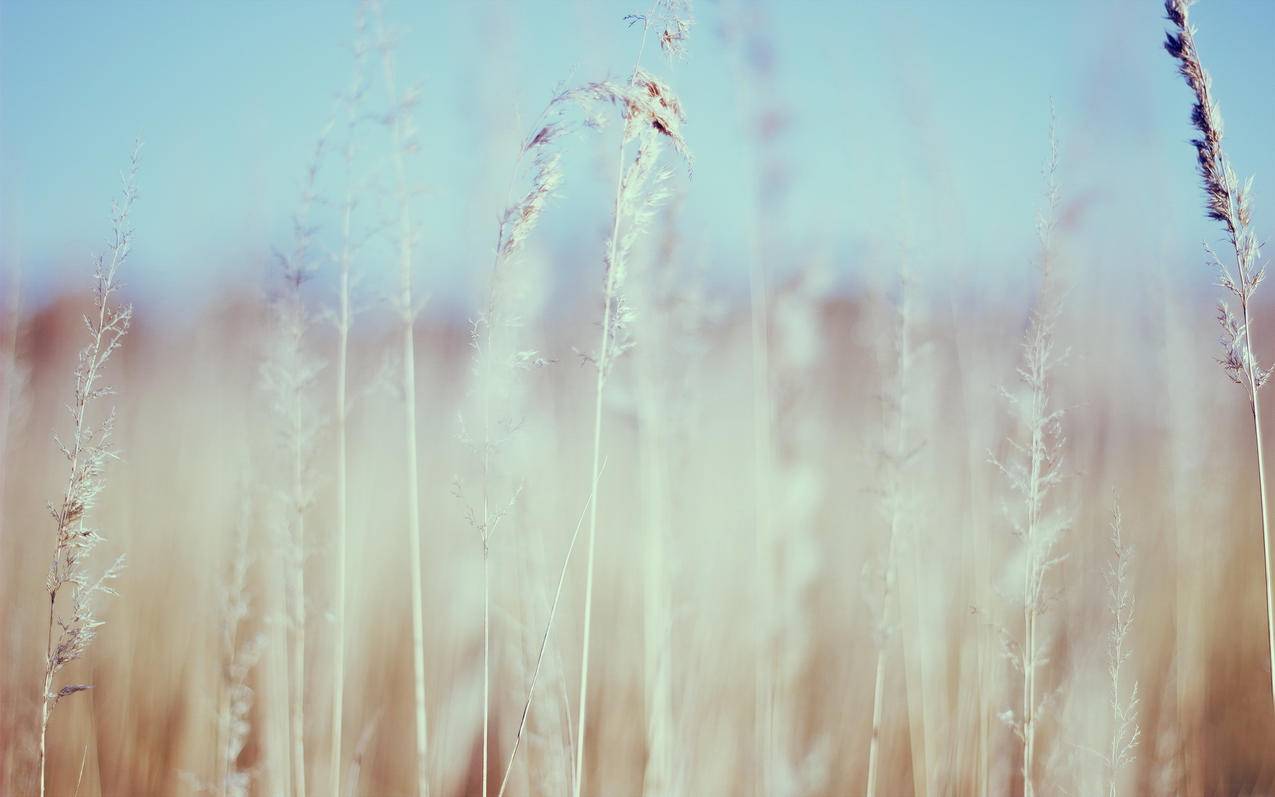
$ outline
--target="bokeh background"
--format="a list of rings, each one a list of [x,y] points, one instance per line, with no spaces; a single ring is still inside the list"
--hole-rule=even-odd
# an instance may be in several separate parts
[[[632,259],[635,343],[607,384],[585,794],[846,794],[864,789],[875,702],[882,706],[880,794],[1020,794],[1018,741],[996,717],[1018,705],[1021,680],[997,653],[1000,627],[1014,628],[1015,545],[1001,506],[1014,501],[990,460],[1017,432],[1000,391],[1015,384],[1021,339],[1040,287],[1037,225],[1052,127],[1058,143],[1061,202],[1053,257],[1065,294],[1056,335],[1069,354],[1053,382],[1064,416],[1066,479],[1055,500],[1072,515],[1045,627],[1052,649],[1042,679],[1055,696],[1039,730],[1039,792],[1092,793],[1109,785],[1101,755],[1112,730],[1106,683],[1108,518],[1117,493],[1134,550],[1130,677],[1139,682],[1137,759],[1113,779],[1120,794],[1264,794],[1275,790],[1275,719],[1271,706],[1258,497],[1246,398],[1215,364],[1214,277],[1201,248],[1221,233],[1203,214],[1189,126],[1190,95],[1160,45],[1165,25],[1156,2],[979,3],[699,3],[685,60],[645,59],[681,96],[693,160]],[[351,77],[356,10],[350,3],[0,3],[0,256],[5,364],[0,534],[0,794],[32,794],[52,522],[44,510],[66,479],[51,433],[60,431],[109,206],[134,139],[145,138],[134,250],[123,277],[137,321],[109,370],[121,449],[97,512],[110,552],[130,559],[97,644],[73,672],[96,686],[57,707],[49,764],[51,794],[231,794],[216,779],[224,620],[220,598],[241,532],[249,542],[252,613],[240,636],[264,639],[241,766],[255,795],[289,795],[287,638],[275,607],[282,578],[274,494],[286,476],[264,382],[280,275],[316,139]],[[401,81],[421,85],[412,173],[420,238],[413,271],[427,304],[415,326],[432,785],[437,795],[481,794],[482,555],[454,486],[476,477],[457,417],[473,414],[470,320],[479,312],[518,145],[557,87],[629,75],[640,35],[624,2],[386,4]],[[523,422],[503,465],[520,498],[493,546],[492,778],[503,774],[569,540],[590,494],[594,373],[577,355],[596,346],[617,134],[576,134],[564,154],[565,183],[530,240],[519,268],[521,336],[550,363],[527,377],[518,398]],[[375,65],[358,160],[366,169],[359,305],[351,346],[350,554],[342,794],[415,794],[402,399],[381,366],[396,355],[393,241],[379,227],[394,214]],[[1214,0],[1196,8],[1200,46],[1227,124],[1226,150],[1241,172],[1256,174],[1256,226],[1275,230],[1262,179],[1275,171],[1269,91],[1275,4]],[[585,572],[572,561],[529,728],[507,794],[569,794]],[[328,794],[334,438],[329,421],[318,434],[305,550],[309,791]],[[905,403],[919,452],[893,486],[908,495],[893,634],[879,633],[876,567],[888,545],[880,452],[888,444],[900,268],[906,263],[915,356]],[[306,345],[325,365],[312,389],[331,419],[334,271],[323,265],[303,293],[316,323]],[[337,245],[340,166],[321,172],[314,223],[319,248]],[[1257,355],[1275,353],[1273,307],[1258,291]],[[764,734],[754,694],[759,670],[773,670],[774,710]],[[767,296],[765,357],[753,337],[759,273]],[[886,651],[883,698],[873,698],[879,646]],[[759,566],[781,574],[759,599]],[[771,409],[756,402],[759,367]],[[775,536],[757,543],[763,511]]]

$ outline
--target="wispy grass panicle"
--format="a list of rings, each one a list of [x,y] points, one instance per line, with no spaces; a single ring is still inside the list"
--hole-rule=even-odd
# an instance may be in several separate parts
[[[1019,542],[1021,636],[1003,630],[1004,652],[1012,667],[1022,678],[1021,711],[1006,710],[1001,717],[1022,743],[1022,778],[1025,797],[1034,796],[1037,730],[1040,718],[1048,707],[1049,695],[1040,691],[1039,678],[1049,659],[1048,646],[1039,627],[1040,618],[1054,602],[1055,596],[1047,587],[1048,575],[1065,559],[1055,549],[1071,522],[1069,511],[1055,495],[1065,476],[1064,463],[1065,440],[1062,423],[1066,411],[1057,405],[1053,385],[1054,373],[1068,353],[1056,343],[1056,328],[1063,298],[1055,269],[1055,234],[1059,217],[1058,148],[1051,120],[1050,153],[1044,172],[1046,206],[1036,220],[1040,250],[1041,285],[1021,347],[1020,390],[1001,389],[1017,428],[1006,441],[1007,454],[991,459],[1003,476],[1011,497],[1006,503],[1006,515]]]
[[[1140,702],[1137,679],[1128,687],[1122,679],[1128,678],[1126,666],[1131,654],[1129,635],[1133,624],[1135,601],[1131,584],[1134,549],[1124,538],[1122,513],[1118,498],[1113,503],[1109,539],[1112,549],[1112,556],[1105,577],[1111,624],[1108,632],[1107,669],[1111,692],[1109,703],[1111,714],[1110,741],[1105,759],[1109,797],[1116,797],[1122,771],[1134,763],[1136,750],[1141,737],[1138,713]]]
[[[880,511],[886,523],[884,550],[865,567],[865,595],[874,615],[874,640],[877,650],[873,695],[872,720],[865,794],[870,797],[878,793],[879,759],[885,707],[885,678],[890,644],[899,626],[897,591],[900,549],[905,545],[907,527],[915,511],[911,472],[921,448],[916,438],[910,399],[917,351],[914,341],[913,295],[915,287],[908,264],[908,254],[905,250],[900,256],[898,284],[894,307],[892,350],[882,357],[882,371],[886,380],[881,396],[883,431],[877,459],[882,481],[880,488]]]
[[[222,595],[223,624],[222,633],[222,692],[218,715],[218,756],[220,793],[225,797],[248,797],[251,791],[254,769],[241,766],[240,758],[248,743],[252,728],[251,721],[254,693],[250,677],[263,654],[268,637],[263,631],[248,632],[246,625],[253,613],[249,577],[254,558],[250,544],[250,514],[246,505],[235,531],[235,542],[227,580]]]
[[[233,534],[234,540],[226,567],[226,575],[218,594],[221,622],[219,639],[220,679],[217,700],[214,771],[208,779],[188,772],[182,773],[184,783],[197,793],[223,797],[249,797],[257,772],[256,767],[244,767],[240,759],[251,738],[255,694],[251,678],[266,649],[268,636],[263,629],[250,633],[248,627],[253,618],[254,608],[251,595],[250,574],[255,557],[251,545],[251,502],[244,500]]]
[[[580,686],[578,704],[574,796],[579,797],[583,788],[591,630],[598,509],[597,495],[603,460],[604,393],[607,380],[617,358],[635,344],[630,334],[633,312],[624,295],[628,258],[637,239],[646,231],[656,209],[670,196],[666,183],[673,173],[658,166],[663,141],[667,139],[690,165],[690,155],[680,129],[686,119],[680,101],[668,86],[645,71],[640,64],[656,11],[666,8],[668,0],[655,3],[652,13],[638,19],[642,27],[642,40],[628,86],[618,90],[610,84],[591,84],[582,91],[622,104],[624,126],[618,147],[616,188],[612,208],[612,225],[603,260],[603,306],[600,344],[595,353],[586,357],[596,368],[594,400],[593,445],[590,494],[595,497],[589,508]],[[627,154],[627,146],[636,141],[637,150],[631,159]]]
[[[297,208],[293,217],[293,241],[289,251],[276,253],[281,281],[270,302],[271,337],[260,375],[274,425],[282,479],[272,493],[272,525],[284,579],[283,615],[289,640],[288,653],[289,754],[292,789],[296,797],[305,797],[307,776],[305,703],[308,610],[305,568],[312,549],[307,537],[307,523],[318,494],[316,452],[321,432],[328,420],[318,394],[318,380],[327,363],[313,347],[315,320],[304,290],[318,270],[322,257],[316,242],[317,230],[314,219],[320,203],[319,176],[327,159],[335,117],[322,127],[304,171]]]
[[[534,132],[519,145],[504,211],[500,217],[484,306],[471,323],[470,341],[473,354],[472,415],[460,417],[461,439],[473,456],[480,488],[476,495],[467,494],[459,477],[454,491],[465,506],[465,517],[480,543],[483,568],[483,656],[482,795],[488,794],[490,752],[491,626],[491,545],[497,531],[515,509],[523,483],[507,471],[501,456],[525,421],[525,373],[549,362],[526,343],[525,320],[519,311],[528,273],[516,273],[525,244],[564,179],[557,142],[571,125],[564,120],[566,94],[560,94],[551,101],[537,121]],[[521,185],[519,193],[515,199],[515,186]]]
[[[1272,547],[1270,511],[1266,483],[1259,392],[1273,371],[1261,365],[1253,349],[1252,297],[1265,275],[1260,243],[1252,224],[1252,179],[1240,182],[1222,146],[1223,126],[1220,110],[1212,95],[1212,80],[1201,63],[1189,14],[1190,0],[1165,0],[1166,15],[1175,30],[1166,33],[1165,50],[1177,61],[1179,70],[1195,98],[1190,121],[1200,136],[1192,141],[1197,153],[1197,163],[1205,194],[1207,215],[1223,224],[1234,259],[1234,269],[1206,246],[1209,258],[1218,273],[1219,284],[1238,305],[1238,313],[1233,311],[1226,300],[1219,301],[1217,318],[1223,329],[1221,364],[1231,380],[1245,389],[1252,417],[1262,519],[1267,613],[1267,636],[1272,698],[1275,702],[1275,564]]]
[[[488,305],[493,302],[492,293],[498,293],[503,266],[517,255],[538,223],[546,205],[559,189],[563,179],[561,156],[557,149],[558,141],[570,128],[570,124],[563,120],[567,95],[563,93],[554,98],[541,116],[541,122],[533,134],[522,143],[515,165],[510,190],[521,177],[527,162],[532,163],[532,172],[524,193],[514,201],[510,201],[502,214],[497,236],[496,259],[489,288]]]
[[[90,569],[89,557],[104,540],[92,516],[104,484],[107,464],[118,457],[112,441],[115,419],[114,411],[95,421],[90,411],[114,391],[102,382],[105,364],[121,345],[132,319],[132,305],[119,306],[115,297],[120,288],[119,271],[130,255],[133,237],[130,214],[137,195],[136,178],[141,156],[140,141],[133,150],[120,198],[111,204],[112,233],[107,254],[96,259],[93,310],[82,318],[90,340],[80,352],[74,376],[73,399],[66,407],[71,419],[71,436],[65,439],[54,436],[59,449],[69,464],[69,475],[62,497],[48,506],[55,525],[55,547],[45,583],[48,600],[48,631],[42,680],[39,737],[39,794],[46,794],[47,731],[52,712],[62,699],[92,687],[88,684],[74,683],[55,688],[58,675],[66,666],[85,656],[103,623],[96,613],[98,599],[116,594],[112,584],[124,566],[123,554],[96,576]],[[69,589],[71,606],[58,610],[58,596]]]

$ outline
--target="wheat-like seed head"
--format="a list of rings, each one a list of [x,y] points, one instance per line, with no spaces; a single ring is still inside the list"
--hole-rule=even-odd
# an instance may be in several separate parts
[[[1251,210],[1252,178],[1241,183],[1222,148],[1223,122],[1219,108],[1212,95],[1211,77],[1201,64],[1189,15],[1190,0],[1165,0],[1166,16],[1177,32],[1166,32],[1164,48],[1178,63],[1179,72],[1194,95],[1191,122],[1200,135],[1192,141],[1197,153],[1197,164],[1205,194],[1207,215],[1223,224],[1236,257],[1235,273],[1207,246],[1207,254],[1218,275],[1218,284],[1238,301],[1241,311],[1235,314],[1226,301],[1219,301],[1217,319],[1223,330],[1223,356],[1218,360],[1233,382],[1243,385],[1251,381],[1254,389],[1262,387],[1272,372],[1261,366],[1254,355],[1248,333],[1248,306],[1265,273],[1261,260],[1260,243],[1253,228]]]
[[[105,363],[120,346],[132,320],[132,307],[115,305],[115,295],[120,288],[119,271],[130,254],[133,232],[129,218],[137,194],[136,177],[142,148],[139,142],[133,151],[120,198],[112,204],[113,233],[108,255],[96,259],[93,312],[82,319],[91,340],[79,353],[72,403],[66,407],[73,421],[70,440],[54,439],[71,468],[61,504],[48,506],[56,527],[55,551],[45,583],[51,606],[50,621],[56,621],[58,632],[55,637],[50,628],[51,644],[46,661],[46,683],[69,663],[84,656],[103,622],[95,616],[95,602],[100,596],[116,594],[111,584],[122,571],[125,557],[121,556],[97,578],[90,576],[86,560],[104,539],[90,517],[103,486],[107,464],[118,456],[112,444],[115,414],[113,410],[97,425],[89,419],[89,410],[97,400],[113,393],[111,388],[101,383]],[[60,590],[69,584],[71,591],[70,614],[53,616],[53,608]],[[72,684],[43,697],[51,703],[89,686]]]

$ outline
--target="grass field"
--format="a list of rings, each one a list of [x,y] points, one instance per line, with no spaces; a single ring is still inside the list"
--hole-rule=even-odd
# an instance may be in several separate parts
[[[4,257],[0,409],[0,795],[609,795],[1251,795],[1275,793],[1275,703],[1261,415],[1275,309],[1260,286],[1259,207],[1226,156],[1215,97],[1251,87],[1211,84],[1179,0],[1168,2],[1166,71],[1181,66],[1204,187],[1226,299],[1220,350],[1208,268],[1184,274],[1157,266],[1162,241],[1145,242],[1146,259],[1109,278],[1091,266],[1093,215],[1071,184],[1067,117],[1040,126],[1036,203],[1005,222],[1030,256],[994,290],[960,270],[901,192],[877,189],[880,212],[919,232],[856,248],[810,246],[779,222],[776,206],[804,201],[772,180],[779,158],[774,126],[740,124],[753,187],[726,272],[684,211],[697,167],[717,157],[695,145],[695,108],[678,98],[676,60],[687,46],[738,62],[749,112],[768,120],[767,59],[740,57],[741,41],[703,29],[685,3],[663,0],[628,25],[633,52],[616,56],[612,76],[572,76],[489,157],[507,171],[508,190],[482,199],[494,246],[465,258],[466,309],[434,301],[432,223],[418,197],[431,161],[427,98],[399,59],[413,39],[391,36],[394,11],[366,1],[353,11],[350,84],[316,89],[337,96],[297,185],[291,235],[248,269],[257,279],[210,282],[206,291],[132,303],[130,247],[146,237],[147,147],[140,145],[112,207],[109,186],[84,186],[102,197],[103,256],[52,286],[14,254]],[[577,231],[569,247],[541,235],[548,219]],[[1186,125],[1165,134],[1189,163]],[[558,202],[577,181],[593,206]]]

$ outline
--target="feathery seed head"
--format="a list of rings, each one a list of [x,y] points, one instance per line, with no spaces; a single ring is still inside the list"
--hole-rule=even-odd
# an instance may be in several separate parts
[[[656,9],[661,28],[659,39],[662,51],[671,59],[679,59],[685,57],[690,29],[694,21],[692,17],[690,0],[659,0]]]

